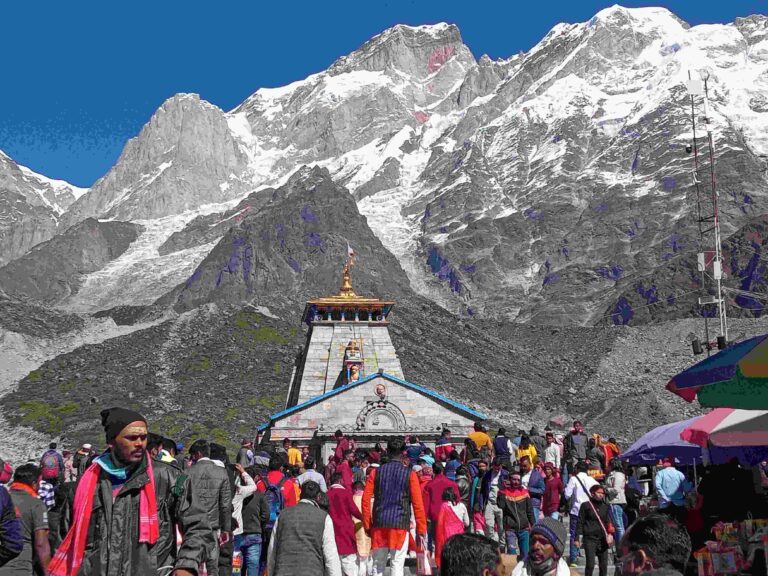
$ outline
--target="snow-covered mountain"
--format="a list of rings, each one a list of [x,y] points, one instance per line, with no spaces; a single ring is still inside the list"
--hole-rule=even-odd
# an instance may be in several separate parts
[[[255,190],[279,186],[304,164],[326,168],[336,183],[347,187],[383,245],[396,256],[415,290],[454,312],[538,323],[597,323],[606,317],[627,285],[666,265],[682,251],[694,251],[698,239],[691,159],[684,146],[691,141],[690,104],[684,85],[690,75],[707,74],[725,234],[767,211],[766,155],[768,147],[768,17],[755,15],[730,24],[690,26],[664,8],[604,9],[586,23],[556,25],[534,48],[505,60],[475,59],[454,25],[397,26],[378,35],[325,70],[284,87],[260,89],[228,114],[194,95],[178,95],[165,102],[137,137],[128,143],[117,164],[64,214],[61,229],[89,217],[137,221],[145,228],[135,247],[86,279],[76,301],[68,303],[79,310],[124,304],[147,304],[189,277],[215,243],[210,234],[186,234],[183,251],[167,253],[170,235],[200,225],[198,215],[227,212]],[[674,302],[678,293],[672,285],[659,295],[662,302]]]
[[[708,75],[728,286],[733,312],[760,315],[768,298],[768,176],[768,17],[754,16],[727,24],[690,27],[666,9],[611,7],[583,23],[556,25],[535,47],[504,60],[475,59],[454,25],[395,26],[322,71],[284,87],[260,89],[228,113],[190,93],[169,98],[124,150],[116,165],[86,192],[45,180],[0,154],[0,266],[0,299],[0,421],[5,449],[35,450],[60,432],[79,443],[92,436],[100,405],[135,397],[168,437],[188,439],[208,428],[215,438],[238,437],[282,401],[295,350],[305,337],[295,325],[306,298],[335,289],[348,241],[360,255],[353,277],[360,292],[398,300],[391,333],[407,372],[417,381],[460,400],[474,401],[504,422],[544,421],[556,413],[583,418],[609,433],[689,417],[691,408],[664,392],[658,383],[691,363],[688,335],[700,325],[694,319],[622,330],[530,324],[645,323],[698,315],[696,194],[692,185],[690,102],[684,85],[690,76]],[[765,332],[766,319],[733,321],[734,341]],[[450,312],[519,323],[460,320]],[[182,427],[164,413],[182,404]],[[238,401],[243,390],[260,399],[258,407]],[[492,394],[477,398],[477,377]],[[704,160],[698,177],[705,183],[709,167]],[[647,355],[649,342],[662,353]],[[698,131],[703,159],[708,150]]]
[[[70,208],[64,218],[64,224],[68,226],[89,217],[112,218],[122,220],[158,218],[182,213],[205,204],[218,203],[240,197],[251,188],[251,179],[246,177],[246,155],[237,144],[224,114],[220,109],[192,94],[178,94],[165,102],[154,115],[138,136],[128,142],[115,166],[92,186],[90,193],[81,197]]]
[[[88,191],[63,181],[50,179],[18,164],[0,150],[0,267],[24,254],[35,245],[52,237],[56,232],[60,217],[73,202]]]

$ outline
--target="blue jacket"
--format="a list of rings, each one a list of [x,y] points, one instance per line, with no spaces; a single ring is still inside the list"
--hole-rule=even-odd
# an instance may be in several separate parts
[[[533,501],[540,501],[545,491],[545,483],[544,478],[538,470],[535,467],[532,471],[529,479],[527,488]]]
[[[4,565],[21,553],[24,544],[24,540],[22,528],[20,520],[16,517],[16,510],[8,492],[5,488],[0,486],[0,566]]]

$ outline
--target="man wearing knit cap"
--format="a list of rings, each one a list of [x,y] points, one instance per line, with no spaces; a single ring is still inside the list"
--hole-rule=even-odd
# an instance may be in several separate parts
[[[530,550],[527,560],[516,564],[511,576],[570,576],[571,572],[566,562],[562,557],[568,540],[568,532],[563,523],[551,518],[542,518],[532,527],[530,541]]]
[[[91,576],[104,575],[143,576],[156,573],[160,567],[172,568],[176,576],[197,574],[204,552],[211,544],[212,532],[205,512],[192,495],[187,478],[178,469],[148,457],[146,448],[148,433],[146,419],[134,411],[122,408],[112,408],[100,412],[108,449],[94,460],[79,479],[71,514],[63,520],[67,533],[49,566],[48,576]],[[177,523],[183,535],[183,542],[177,547],[175,529]]]

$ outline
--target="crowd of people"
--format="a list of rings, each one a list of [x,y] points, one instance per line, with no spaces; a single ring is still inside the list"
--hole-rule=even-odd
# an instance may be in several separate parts
[[[586,576],[607,574],[610,553],[627,574],[663,569],[682,573],[690,553],[690,538],[679,525],[679,496],[686,482],[668,461],[657,478],[662,516],[652,515],[630,525],[638,516],[636,502],[644,489],[616,457],[621,453],[615,441],[587,435],[579,421],[565,436],[534,429],[509,436],[503,427],[492,438],[479,422],[463,443],[456,444],[446,428],[432,450],[416,437],[390,437],[385,444],[362,449],[338,430],[335,449],[324,465],[290,439],[256,446],[247,437],[231,463],[225,447],[201,438],[188,447],[149,432],[146,418],[131,410],[114,408],[101,412],[107,449],[99,454],[87,443],[71,454],[52,444],[39,461],[12,468],[3,462],[0,480],[8,489],[0,489],[0,574],[49,574],[53,576],[209,574],[369,576],[383,574],[387,565],[392,576],[403,576],[408,558],[415,558],[420,573],[464,576],[504,574],[503,558],[517,558],[513,576],[567,576],[583,551]]]

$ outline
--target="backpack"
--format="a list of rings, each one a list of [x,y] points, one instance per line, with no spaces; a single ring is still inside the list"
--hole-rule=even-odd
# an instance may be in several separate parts
[[[265,492],[265,496],[268,504],[269,512],[269,519],[265,526],[267,529],[272,529],[280,513],[285,506],[285,501],[282,491],[282,487],[286,481],[285,475],[277,484],[271,484],[265,475],[264,482],[266,487]]]
[[[467,460],[478,460],[481,456],[480,450],[478,448],[476,443],[470,438],[468,438],[466,444]]]
[[[56,453],[54,452],[49,452],[44,454],[41,461],[41,466],[42,478],[46,480],[51,479],[58,478],[61,471],[60,463]]]

